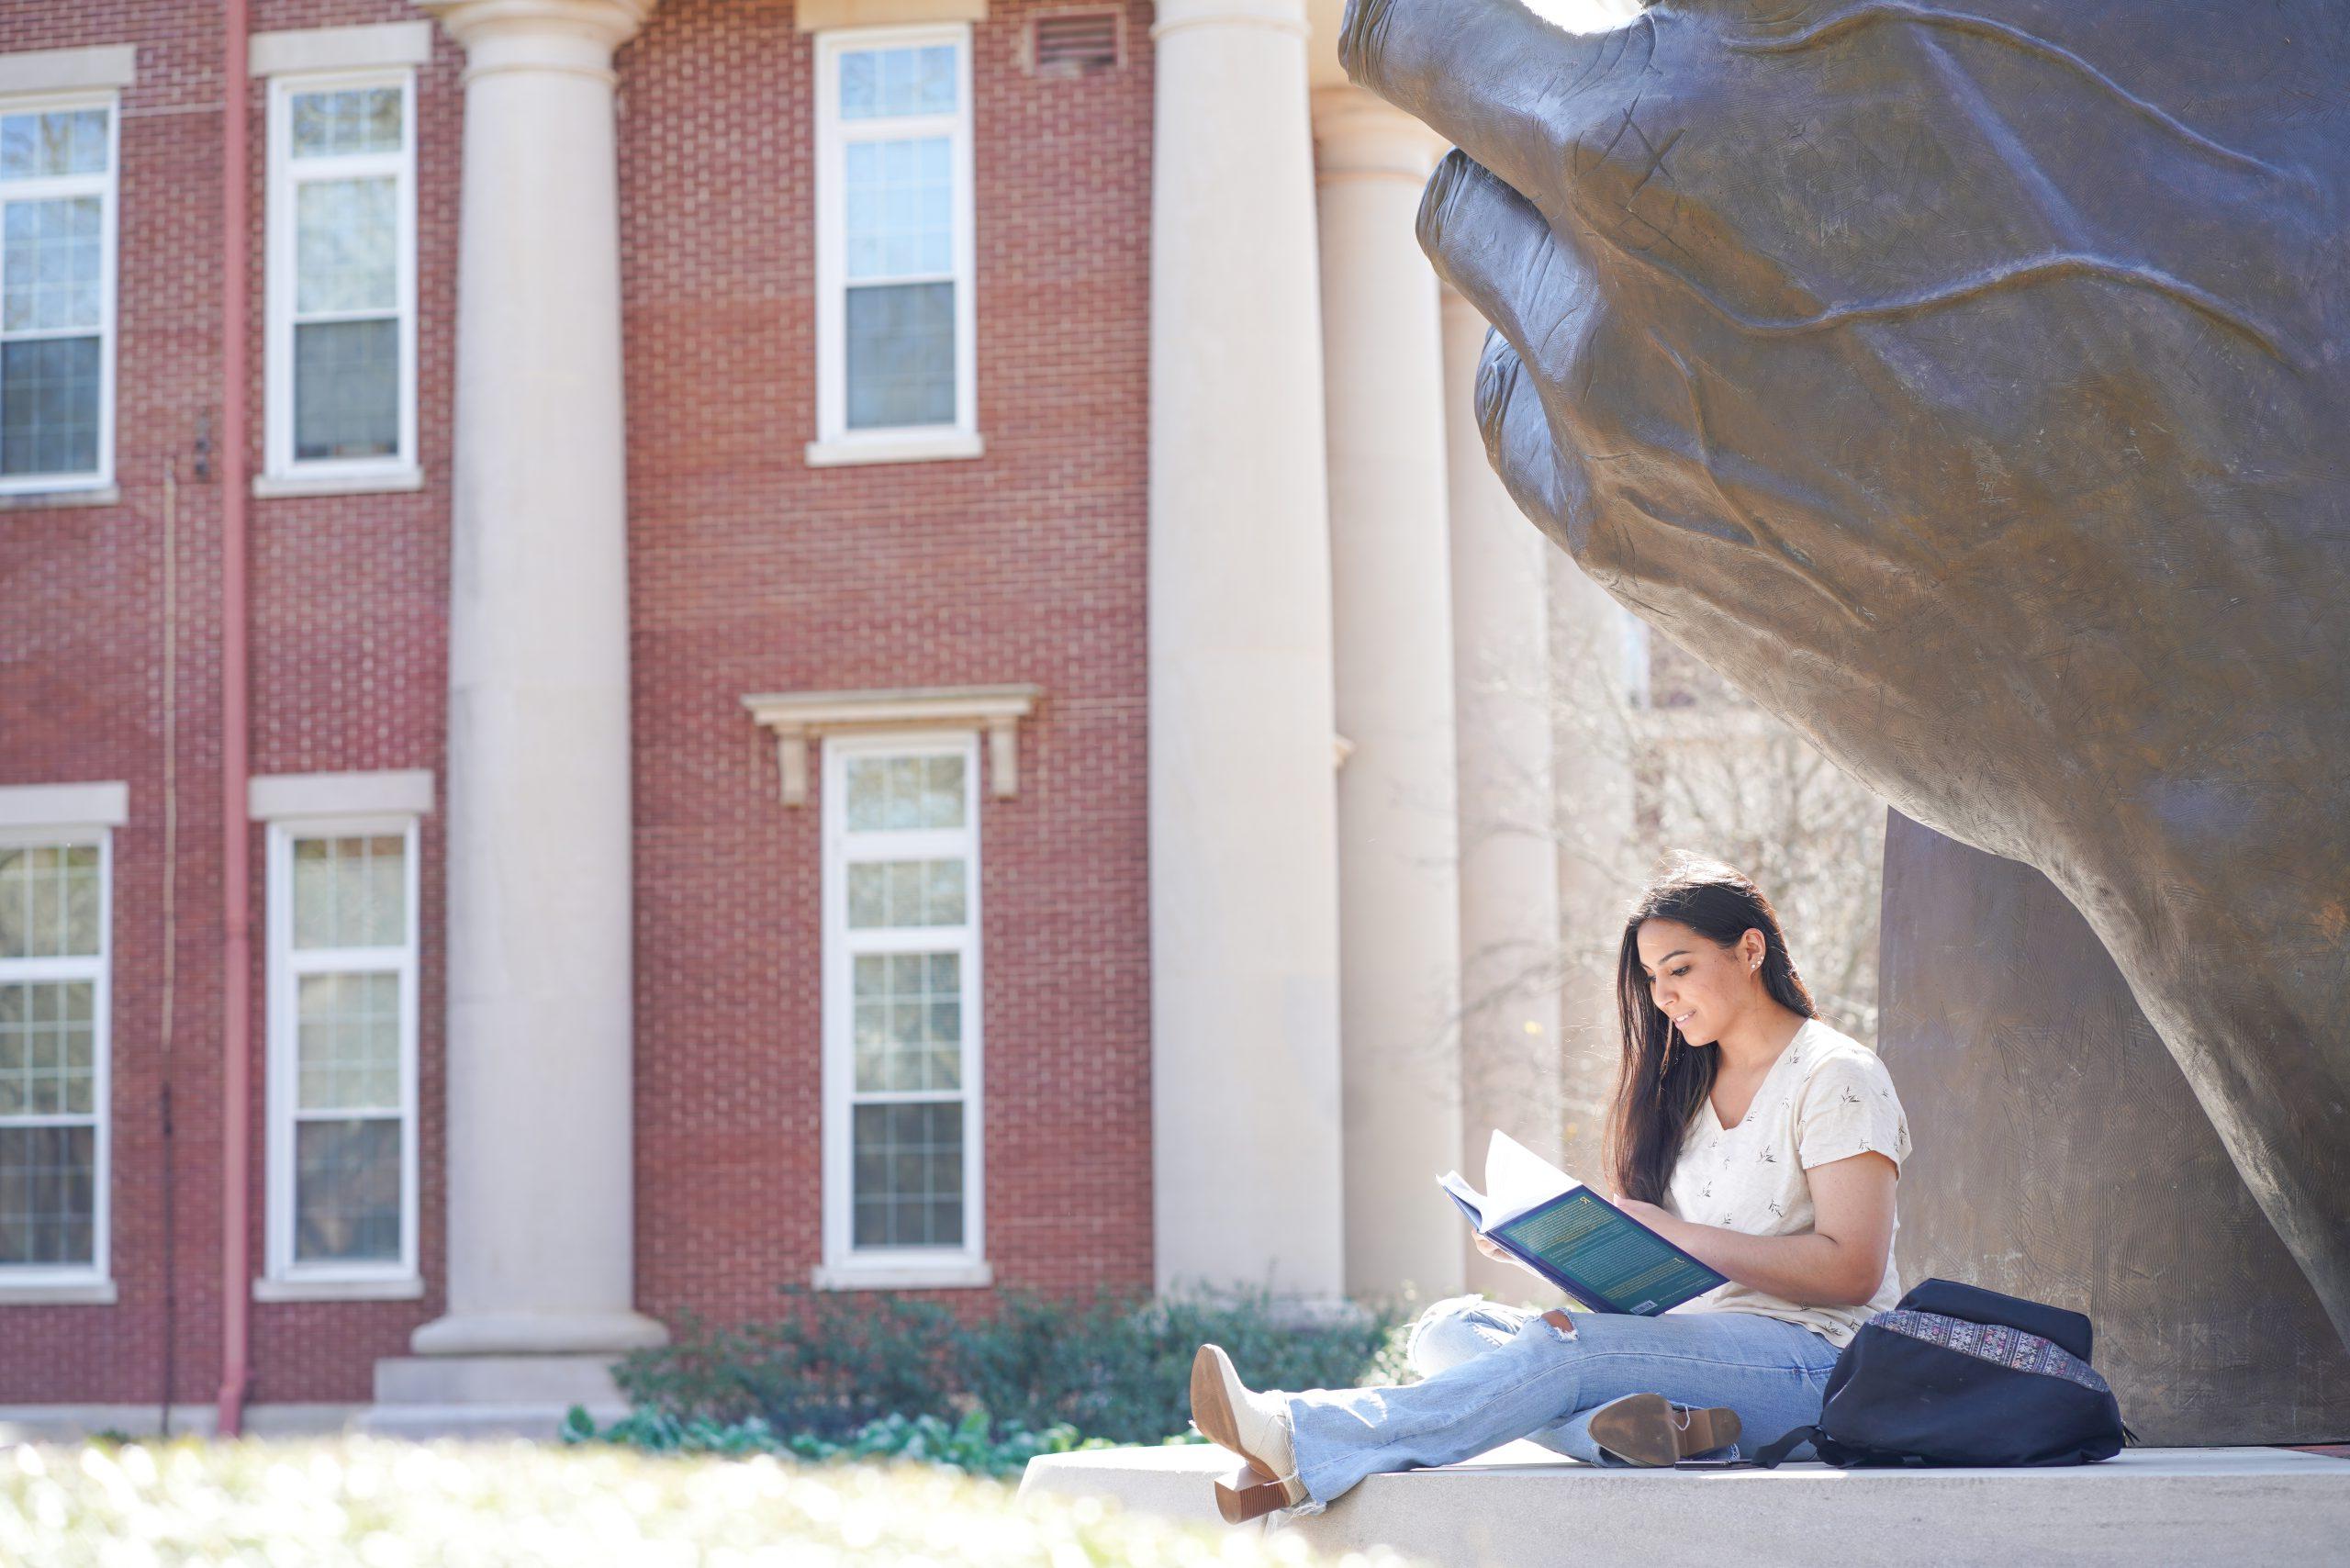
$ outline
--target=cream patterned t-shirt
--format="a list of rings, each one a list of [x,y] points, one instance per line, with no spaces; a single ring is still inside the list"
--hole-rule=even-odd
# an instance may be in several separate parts
[[[1866,1152],[1883,1153],[1899,1166],[1910,1153],[1909,1130],[1887,1070],[1874,1051],[1818,1019],[1807,1020],[1761,1082],[1747,1114],[1736,1126],[1723,1127],[1708,1098],[1699,1106],[1676,1162],[1663,1206],[1684,1219],[1754,1235],[1789,1235],[1810,1231],[1816,1219],[1807,1169]],[[1884,1277],[1868,1303],[1854,1306],[1803,1306],[1732,1281],[1673,1310],[1683,1312],[1733,1310],[1764,1315],[1811,1328],[1841,1348],[1874,1314],[1894,1307],[1901,1293],[1890,1250]]]

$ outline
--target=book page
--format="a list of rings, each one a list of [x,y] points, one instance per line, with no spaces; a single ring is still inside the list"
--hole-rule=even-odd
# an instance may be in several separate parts
[[[1489,1232],[1512,1219],[1583,1185],[1578,1182],[1496,1128],[1490,1140],[1485,1170],[1486,1193],[1483,1208]]]
[[[1440,1186],[1468,1218],[1473,1228],[1481,1233],[1484,1230],[1483,1215],[1486,1204],[1485,1198],[1468,1184],[1457,1172],[1448,1171],[1438,1179]]]

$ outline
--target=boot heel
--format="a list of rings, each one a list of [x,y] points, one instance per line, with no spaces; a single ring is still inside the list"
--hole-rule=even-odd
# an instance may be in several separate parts
[[[1238,1525],[1282,1507],[1304,1502],[1307,1495],[1301,1481],[1293,1476],[1281,1480],[1261,1480],[1255,1470],[1244,1467],[1229,1480],[1214,1484],[1218,1513],[1226,1524]]]

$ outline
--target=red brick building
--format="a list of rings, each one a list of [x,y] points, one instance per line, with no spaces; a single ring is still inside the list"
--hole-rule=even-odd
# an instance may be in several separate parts
[[[1459,972],[1497,920],[1555,925],[1557,902],[1483,916],[1457,834],[1454,631],[1516,615],[1508,657],[1542,657],[1539,542],[1499,505],[1461,408],[1478,323],[1444,315],[1408,230],[1432,147],[1337,73],[1334,5],[1039,6],[1005,0],[256,0],[238,7],[158,0],[62,0],[0,11],[0,1416],[201,1425],[233,1405],[263,1423],[558,1408],[687,1308],[723,1318],[774,1313],[778,1287],[1068,1294],[1238,1278],[1310,1294],[1463,1277],[1450,1215],[1364,1226],[1459,1145],[1459,1115],[1415,1145],[1394,1118],[1478,1094]],[[239,207],[224,101],[246,131]],[[246,755],[228,744],[241,666]]]

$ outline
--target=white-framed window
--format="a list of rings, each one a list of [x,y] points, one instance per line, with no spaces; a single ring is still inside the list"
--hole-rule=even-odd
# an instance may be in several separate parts
[[[975,456],[981,451],[976,406],[970,24],[827,30],[816,36],[818,438],[807,450],[813,464]]]
[[[979,1285],[990,1282],[983,1243],[978,734],[967,732],[828,736],[823,743],[822,823],[823,976],[823,1262],[817,1283],[834,1287]]]
[[[351,73],[295,73],[272,75],[269,83],[264,481],[285,489],[404,487],[418,479],[414,70],[404,68]]]
[[[97,827],[0,827],[0,1289],[103,1285],[109,1277],[109,1183],[110,830]]]
[[[285,1295],[319,1285],[382,1285],[408,1294],[419,1275],[418,1219],[418,820],[413,814],[285,818],[270,822],[267,852],[268,1027],[266,1277]]]
[[[118,134],[117,94],[107,92],[0,99],[0,493],[105,488],[113,483]]]

